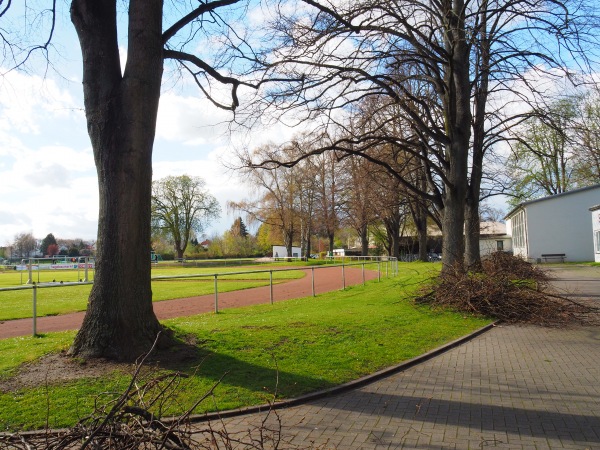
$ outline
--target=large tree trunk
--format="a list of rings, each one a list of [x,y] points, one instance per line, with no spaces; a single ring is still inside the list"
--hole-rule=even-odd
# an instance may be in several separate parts
[[[450,64],[446,69],[445,80],[448,91],[444,96],[446,116],[446,128],[449,133],[449,142],[446,146],[448,165],[446,177],[444,197],[442,259],[443,266],[442,273],[457,267],[461,268],[464,261],[464,223],[467,186],[468,162],[468,154],[471,126],[469,63],[469,51],[465,29],[465,6],[463,0],[453,0],[452,5],[452,10],[447,11],[446,47],[451,57]]]
[[[364,256],[368,256],[369,252],[369,241],[368,226],[364,225],[360,230],[361,251],[361,255]]]
[[[467,269],[477,271],[481,270],[480,239],[480,231],[479,196],[481,175],[478,182],[472,175],[467,196],[465,215],[465,265]]]
[[[471,172],[466,204],[465,231],[465,264],[468,269],[477,271],[482,270],[480,248],[480,216],[479,212],[481,183],[483,174],[483,162],[485,150],[485,135],[486,107],[488,100],[489,88],[490,39],[487,35],[487,0],[483,0],[481,10],[479,40],[480,44],[479,49],[480,54],[477,60],[479,77],[475,92],[473,123],[473,140]]]
[[[114,0],[73,0],[71,7],[71,17],[79,37],[83,58],[83,81],[86,116],[97,169],[99,186],[99,216],[95,281],[90,296],[85,318],[69,353],[87,357],[102,357],[131,361],[150,348],[161,328],[152,308],[151,277],[149,258],[150,246],[150,215],[152,172],[151,160],[163,65],[162,48],[162,0],[133,0],[129,3],[128,58],[125,73],[121,75],[117,38],[116,5]]]
[[[400,215],[397,210],[394,214],[384,220],[384,222],[388,238],[389,245],[388,250],[388,255],[394,257],[399,258],[400,254],[400,244],[399,240],[400,232]]]

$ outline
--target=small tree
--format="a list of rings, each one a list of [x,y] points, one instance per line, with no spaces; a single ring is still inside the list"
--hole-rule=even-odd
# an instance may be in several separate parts
[[[53,256],[57,255],[59,252],[59,248],[57,244],[56,243],[48,245],[45,254],[52,257]]]
[[[178,258],[183,258],[186,247],[196,233],[201,233],[210,221],[219,217],[221,210],[218,201],[205,188],[205,181],[199,177],[191,177],[186,175],[176,177],[171,176],[155,181],[152,187],[152,223],[154,228],[164,234],[173,242]]]
[[[238,217],[234,222],[231,228],[230,229],[231,234],[236,237],[246,238],[248,235],[247,229],[241,217]]]
[[[13,243],[13,256],[24,258],[30,257],[32,253],[36,250],[37,244],[36,240],[31,233],[21,233],[16,235]]]
[[[52,245],[57,245],[57,243],[56,239],[52,233],[50,233],[41,241],[40,248],[40,252],[44,255],[51,255],[49,251],[49,246]]]

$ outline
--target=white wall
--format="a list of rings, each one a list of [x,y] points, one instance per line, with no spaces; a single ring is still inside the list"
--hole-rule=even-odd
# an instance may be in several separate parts
[[[600,262],[600,250],[595,248],[595,235],[600,232],[600,209],[596,209],[598,210],[592,211],[592,228],[593,232],[592,239],[592,244],[594,251],[595,262]]]
[[[287,255],[287,250],[285,246],[273,246],[272,253],[273,257],[301,257],[301,248],[299,247],[292,247],[292,255]]]
[[[593,248],[590,244],[590,235],[592,235],[592,226],[589,215],[590,206],[600,203],[600,186],[594,188],[578,191],[547,198],[542,201],[533,202],[525,206],[527,210],[527,218],[529,257],[534,259],[541,258],[541,254],[557,254],[564,253],[567,261],[594,261],[594,255]]]
[[[512,251],[512,247],[511,243],[512,241],[510,236],[501,236],[499,237],[488,237],[480,239],[480,255],[485,256],[497,251],[497,241],[503,241],[503,251],[507,252]]]

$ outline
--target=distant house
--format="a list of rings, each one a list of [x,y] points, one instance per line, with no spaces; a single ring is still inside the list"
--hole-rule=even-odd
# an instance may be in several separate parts
[[[593,247],[595,262],[600,262],[600,204],[597,205],[590,208],[590,210],[592,213],[592,219]]]
[[[512,245],[513,253],[526,259],[539,262],[552,261],[594,261],[594,249],[590,242],[592,227],[589,216],[590,205],[597,205],[600,201],[600,185],[596,185],[522,203],[506,215],[507,234],[512,236]]]
[[[507,232],[506,224],[501,222],[489,221],[480,221],[480,256],[485,256],[497,251],[504,251],[508,252],[512,250],[511,237]],[[437,240],[437,243],[433,243],[432,247],[437,247],[441,248],[442,232],[437,226],[430,226],[428,229],[428,235],[431,240]]]
[[[512,241],[511,236],[507,234],[505,223],[488,221],[482,221],[480,224],[480,255],[485,256],[497,251],[503,251],[507,252],[512,251]]]

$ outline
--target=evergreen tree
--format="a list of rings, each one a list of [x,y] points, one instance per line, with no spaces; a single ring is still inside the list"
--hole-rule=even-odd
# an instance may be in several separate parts
[[[230,230],[230,231],[233,236],[245,238],[247,237],[249,233],[248,232],[246,226],[243,221],[241,217],[238,217],[234,222]]]
[[[40,252],[44,255],[49,255],[50,253],[48,250],[49,246],[53,245],[57,245],[57,241],[52,233],[49,233],[42,241],[40,247]]]

